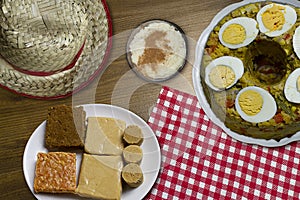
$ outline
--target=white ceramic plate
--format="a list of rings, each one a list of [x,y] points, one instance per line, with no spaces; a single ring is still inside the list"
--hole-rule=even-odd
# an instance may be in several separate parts
[[[203,32],[199,38],[197,44],[195,54],[195,61],[193,66],[193,70],[192,74],[194,89],[201,106],[204,110],[207,115],[212,121],[226,132],[230,136],[235,139],[245,143],[261,145],[261,146],[272,147],[282,146],[292,142],[300,140],[300,132],[298,132],[289,138],[284,138],[279,141],[273,140],[258,139],[241,135],[237,133],[232,131],[225,126],[224,122],[219,119],[214,113],[211,108],[207,100],[202,87],[201,82],[200,70],[201,66],[202,58],[204,52],[204,48],[208,39],[209,35],[213,29],[219,22],[223,18],[232,11],[240,7],[250,3],[258,2],[262,2],[264,0],[245,0],[238,3],[232,4],[220,11],[213,19],[207,28]],[[295,6],[300,7],[300,2],[296,0],[290,0],[288,3]],[[286,4],[288,2],[284,0],[275,0],[275,2]]]
[[[137,125],[142,129],[144,137],[144,141],[141,147],[143,151],[144,155],[141,165],[144,176],[144,182],[138,187],[133,189],[131,188],[124,187],[121,198],[122,200],[141,199],[150,191],[156,180],[160,169],[161,161],[161,154],[159,144],[154,133],[144,120],[132,112],[122,108],[110,105],[100,104],[88,104],[83,106],[87,116],[94,116],[111,117],[123,120],[129,125],[133,124]],[[48,152],[44,145],[44,137],[46,125],[46,121],[43,121],[33,133],[26,146],[23,157],[23,170],[26,181],[30,189],[35,197],[40,200],[50,200],[59,199],[63,200],[86,199],[72,194],[35,194],[33,190],[34,177],[36,160],[38,152]],[[79,174],[79,167],[81,162],[82,154],[81,152],[77,152],[77,178]]]

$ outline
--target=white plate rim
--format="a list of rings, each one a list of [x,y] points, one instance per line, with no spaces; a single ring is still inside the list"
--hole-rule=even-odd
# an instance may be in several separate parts
[[[245,0],[240,2],[232,4],[226,7],[219,12],[213,19],[206,29],[202,33],[199,38],[196,45],[195,56],[195,60],[193,66],[192,75],[192,79],[195,92],[198,99],[199,103],[209,118],[211,120],[218,126],[223,129],[226,134],[237,140],[245,143],[258,145],[266,147],[277,147],[286,145],[292,142],[300,140],[300,131],[299,131],[290,137],[281,139],[282,140],[277,141],[273,139],[268,140],[264,139],[259,139],[241,135],[233,131],[226,127],[224,123],[215,115],[210,106],[205,96],[201,82],[200,70],[201,66],[200,64],[202,61],[202,56],[204,52],[204,48],[208,39],[210,33],[217,24],[223,18],[233,10],[237,8],[245,5],[251,3],[260,2],[264,2],[264,0]],[[275,2],[292,5],[300,7],[299,1],[291,0],[287,2],[283,0],[276,0],[272,2]]]
[[[146,130],[146,136],[142,145],[141,146],[144,152],[144,157],[141,164],[141,167],[144,173],[144,181],[142,185],[136,188],[129,189],[122,193],[121,200],[129,200],[133,198],[142,199],[148,194],[155,183],[158,177],[160,171],[161,163],[161,153],[159,144],[157,138],[155,134],[148,124],[140,117],[134,113],[130,111],[120,107],[112,105],[106,104],[83,104],[84,110],[86,109],[87,117],[91,116],[95,116],[114,117],[114,113],[119,116],[117,118],[126,121],[126,125],[135,124],[143,125],[142,129],[144,134]],[[36,128],[30,137],[25,147],[23,157],[23,173],[27,184],[30,190],[35,197],[40,200],[53,199],[86,199],[81,197],[77,195],[63,194],[45,194],[41,193],[37,194],[33,192],[33,183],[34,177],[29,175],[29,169],[32,175],[35,169],[33,169],[28,166],[28,162],[36,161],[36,155],[32,155],[32,152],[48,152],[44,145],[42,149],[32,149],[32,144],[43,145],[40,141],[34,141],[38,134],[42,134],[39,138],[43,138],[46,124],[46,119]],[[153,145],[151,148],[153,147],[152,152],[145,152],[150,144]],[[77,154],[77,167],[79,163],[80,165],[81,156]],[[148,163],[154,164],[150,169],[144,166]],[[127,114],[130,118],[123,119]],[[27,160],[29,155],[31,155],[31,160]],[[101,115],[97,113],[99,113],[99,109],[101,109]],[[150,162],[146,162],[151,158]],[[77,170],[77,178],[78,176],[78,169]]]

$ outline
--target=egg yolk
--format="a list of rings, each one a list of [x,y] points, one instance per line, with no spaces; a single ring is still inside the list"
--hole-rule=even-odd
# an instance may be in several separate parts
[[[233,70],[230,67],[222,65],[217,65],[219,66],[214,67],[211,71],[209,75],[209,77],[211,84],[218,88],[223,89],[229,86],[234,82],[235,78],[235,74]]]
[[[241,108],[244,113],[250,116],[253,116],[257,114],[261,111],[263,103],[263,99],[259,92],[252,90],[247,90],[240,95],[238,101]]]
[[[223,41],[229,44],[238,44],[243,43],[246,38],[246,33],[245,29],[242,25],[238,24],[231,24],[225,29],[222,35]]]
[[[281,6],[277,5],[274,5],[274,6],[266,10],[262,15],[262,21],[265,27],[271,31],[279,30],[283,29],[282,28],[285,23],[285,19],[283,11],[285,11],[285,8]]]

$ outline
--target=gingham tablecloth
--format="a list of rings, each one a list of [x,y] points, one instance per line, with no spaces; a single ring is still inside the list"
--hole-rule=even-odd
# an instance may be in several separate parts
[[[256,145],[251,145],[239,142],[227,135],[208,118],[199,104],[196,97],[167,87],[163,87],[158,98],[157,103],[152,112],[148,122],[157,136],[161,148],[162,156],[162,161],[161,170],[157,180],[152,190],[146,197],[146,199],[228,199],[300,199],[300,142],[295,142],[283,147],[271,148],[263,147]]]

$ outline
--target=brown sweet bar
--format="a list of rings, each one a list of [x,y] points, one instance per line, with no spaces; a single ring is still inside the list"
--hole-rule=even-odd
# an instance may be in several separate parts
[[[48,109],[48,113],[46,126],[45,143],[47,148],[53,148],[78,147],[82,148],[84,146],[85,134],[85,118],[86,114],[83,107],[73,107],[65,105],[59,105],[57,106],[51,107]]]

